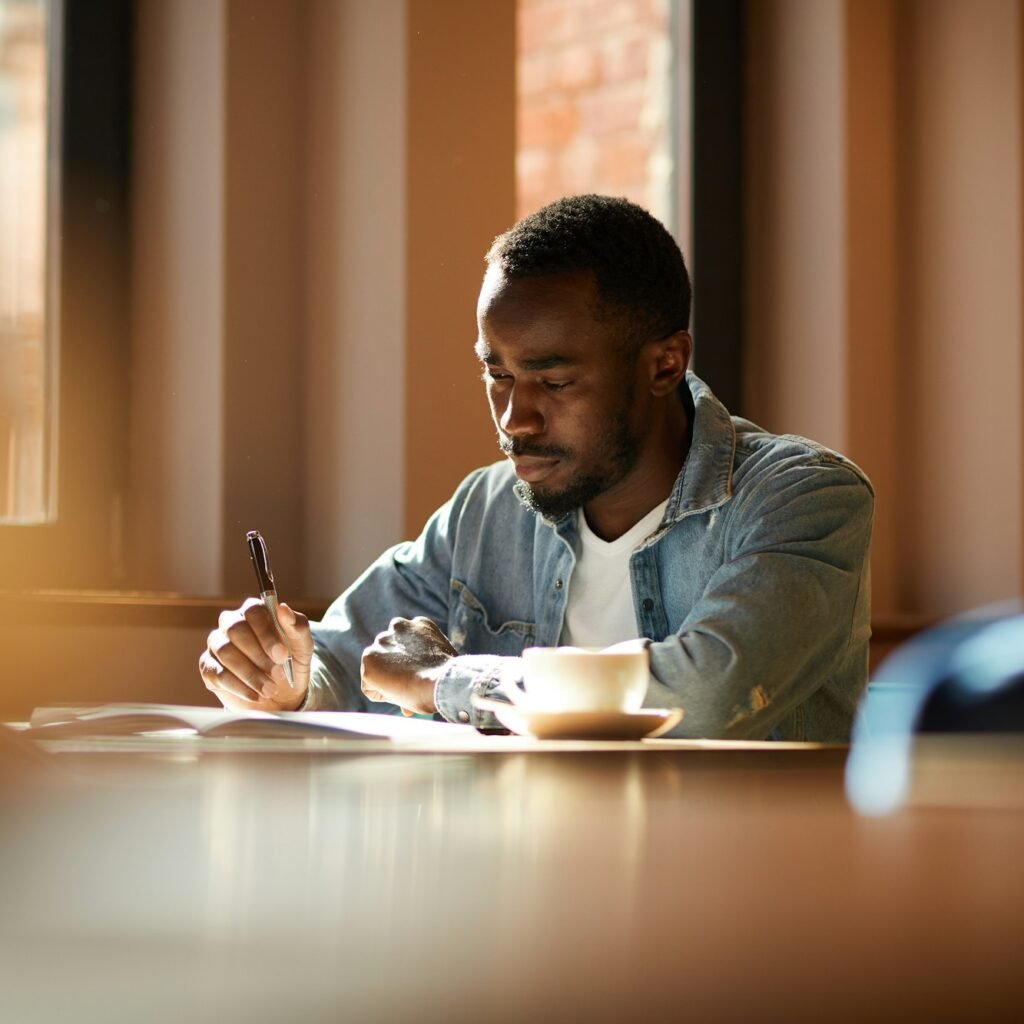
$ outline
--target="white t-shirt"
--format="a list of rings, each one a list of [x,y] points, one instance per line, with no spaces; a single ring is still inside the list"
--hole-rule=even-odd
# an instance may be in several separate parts
[[[581,542],[581,550],[570,581],[561,641],[563,645],[600,648],[638,637],[639,633],[634,611],[629,569],[631,553],[660,526],[668,503],[667,498],[623,535],[607,543],[591,531],[581,508],[577,513],[577,524]]]

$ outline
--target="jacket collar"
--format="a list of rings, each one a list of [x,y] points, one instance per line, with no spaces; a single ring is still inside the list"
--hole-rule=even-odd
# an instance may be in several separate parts
[[[732,479],[736,445],[736,432],[729,413],[704,382],[693,373],[688,371],[686,379],[693,400],[694,418],[691,444],[687,457],[671,492],[665,518],[665,522],[675,522],[687,516],[711,510],[725,504],[732,496]]]

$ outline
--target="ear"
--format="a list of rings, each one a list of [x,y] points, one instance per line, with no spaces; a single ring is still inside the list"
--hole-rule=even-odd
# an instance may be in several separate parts
[[[647,344],[648,368],[651,393],[658,398],[675,392],[687,370],[692,352],[692,339],[688,331],[679,331],[667,337]]]

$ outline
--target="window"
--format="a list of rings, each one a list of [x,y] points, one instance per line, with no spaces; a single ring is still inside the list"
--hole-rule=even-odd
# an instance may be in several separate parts
[[[689,171],[688,91],[689,71],[689,3],[684,0],[518,0],[517,79],[517,216],[524,215],[561,196],[589,192],[625,196],[652,212],[685,244],[687,213],[685,182]]]
[[[122,582],[121,511],[127,481],[130,277],[129,226],[132,0],[0,0],[0,218],[0,443],[0,589],[109,588]]]
[[[668,227],[684,252],[693,282],[694,368],[733,412],[742,412],[742,324],[744,3],[739,0],[518,0],[517,105],[517,209],[520,217],[563,195],[586,192],[622,195],[645,207]]]
[[[48,56],[58,49],[59,12],[44,0],[0,0],[0,522],[25,524],[50,521],[54,516],[53,459],[56,360],[55,243],[47,228],[54,225],[55,177],[47,169],[57,165],[54,100],[60,93],[52,87],[56,65]]]

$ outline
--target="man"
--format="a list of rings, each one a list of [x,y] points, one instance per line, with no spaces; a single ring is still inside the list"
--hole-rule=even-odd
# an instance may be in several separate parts
[[[683,706],[680,736],[845,740],[866,678],[869,631],[868,551],[873,499],[870,483],[852,463],[812,442],[790,436],[777,437],[727,413],[703,382],[688,371],[690,287],[681,252],[661,223],[626,200],[580,195],[558,201],[522,220],[492,244],[479,300],[477,352],[504,462],[472,472],[414,541],[386,551],[314,624],[282,604],[279,618],[294,659],[295,689],[289,688],[281,666],[287,655],[260,601],[223,614],[199,662],[205,684],[228,706],[263,708],[349,708],[441,714],[446,720],[493,724],[470,700],[516,684],[524,647],[560,645],[603,646],[630,640],[648,646],[651,670],[646,706]]]

